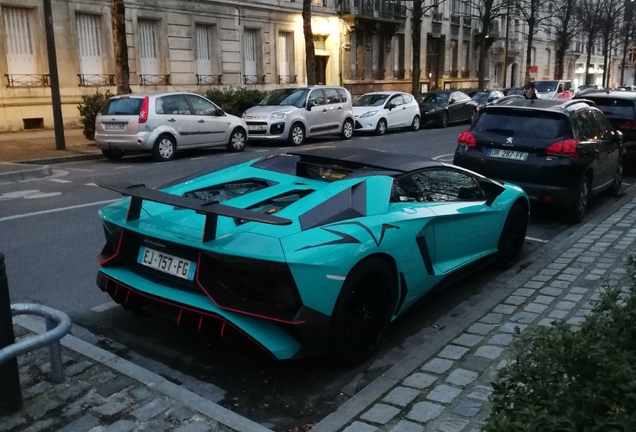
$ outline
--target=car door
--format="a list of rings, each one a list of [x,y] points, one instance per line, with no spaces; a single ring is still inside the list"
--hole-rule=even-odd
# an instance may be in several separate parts
[[[329,129],[330,118],[329,117],[329,110],[325,103],[325,98],[323,89],[313,89],[310,93],[307,102],[308,110],[306,116],[308,131],[309,134],[316,134],[322,133]]]
[[[327,106],[329,117],[329,130],[338,130],[344,121],[343,110],[342,108],[343,104],[337,91],[335,88],[326,88],[323,89],[325,96],[326,108]]]
[[[579,132],[580,150],[577,152],[586,159],[593,172],[602,174],[593,176],[592,189],[600,187],[604,182],[604,176],[603,172],[607,170],[608,160],[608,154],[602,151],[602,145],[598,138],[602,131],[589,106],[579,109],[574,112],[574,118]]]
[[[461,115],[458,120],[461,121],[466,121],[470,119],[472,113],[474,108],[472,103],[472,99],[463,93],[458,91],[456,94],[457,103],[461,111]]]
[[[195,120],[198,125],[198,138],[196,144],[201,146],[205,145],[225,143],[227,136],[229,125],[227,118],[223,115],[219,115],[220,109],[210,101],[200,96],[188,94],[186,96],[192,108]]]
[[[459,93],[457,92],[450,93],[449,100],[448,110],[449,114],[449,122],[454,122],[461,121],[463,115],[462,111],[463,109],[462,104],[460,101]]]
[[[402,94],[403,99],[405,107],[405,126],[411,125],[413,120],[416,115],[420,115],[420,112],[418,104],[415,101],[412,95],[408,94]]]
[[[387,102],[385,106],[386,108],[386,112],[387,124],[389,128],[394,128],[403,126],[404,122],[404,108],[405,108],[402,96],[398,94],[399,95],[393,95]]]
[[[602,146],[601,151],[604,155],[605,160],[605,164],[603,172],[604,183],[606,184],[613,181],[620,156],[620,148],[618,138],[614,132],[612,125],[603,113],[598,110],[591,110],[592,113],[596,119],[602,133],[599,136]]]
[[[198,124],[196,119],[192,114],[191,109],[184,94],[175,94],[158,97],[155,103],[155,114],[159,123],[167,126],[173,129],[178,133],[177,140],[177,146],[181,148],[188,147],[196,144],[199,130]]]
[[[409,175],[419,190],[420,200],[427,203],[429,209],[436,215],[433,222],[434,238],[434,265],[440,273],[445,274],[488,254],[496,251],[500,233],[505,219],[505,212],[495,205],[487,206],[484,194],[473,175],[451,168],[433,168]]]

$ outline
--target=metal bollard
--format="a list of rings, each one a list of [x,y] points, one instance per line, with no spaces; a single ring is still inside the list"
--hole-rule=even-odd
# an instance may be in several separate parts
[[[0,364],[0,415],[10,414],[19,411],[22,406],[22,399],[18,369],[17,358],[14,357]],[[0,350],[15,343],[15,338],[13,330],[12,313],[10,305],[8,282],[6,273],[5,258],[4,254],[0,253]]]

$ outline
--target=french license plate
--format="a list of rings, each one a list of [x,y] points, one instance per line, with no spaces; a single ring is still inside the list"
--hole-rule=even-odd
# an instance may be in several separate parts
[[[125,124],[123,123],[105,123],[104,125],[104,129],[109,130],[124,130],[125,126]]]
[[[265,126],[261,125],[248,125],[248,130],[255,131],[259,131],[265,129]]]
[[[509,150],[495,149],[488,149],[488,156],[499,158],[511,159],[516,160],[522,161],[526,161],[528,157],[528,153]]]
[[[196,263],[177,257],[176,256],[145,247],[140,247],[137,263],[169,274],[181,278],[192,281],[194,278],[196,270]]]

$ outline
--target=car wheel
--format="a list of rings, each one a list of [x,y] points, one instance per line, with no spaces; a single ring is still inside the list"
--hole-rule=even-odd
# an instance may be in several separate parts
[[[353,134],[354,127],[353,122],[351,119],[346,119],[343,124],[341,134],[340,133],[340,138],[344,140],[349,140],[352,138]]]
[[[381,118],[378,122],[376,127],[376,131],[375,131],[377,135],[383,135],[386,133],[387,127],[387,123],[385,119]]]
[[[244,150],[246,144],[247,138],[246,132],[241,128],[237,128],[233,130],[233,131],[230,137],[229,141],[227,145],[228,150],[235,152],[239,152]]]
[[[176,148],[176,142],[174,138],[170,135],[165,134],[158,137],[153,148],[152,153],[153,158],[157,161],[162,162],[168,161],[172,159],[174,155]]]
[[[623,180],[623,176],[624,166],[623,159],[621,158],[618,163],[617,169],[616,169],[614,177],[614,181],[612,187],[610,188],[610,192],[612,196],[619,196],[621,189]]]
[[[378,258],[370,258],[361,262],[350,271],[342,287],[332,315],[330,358],[339,363],[357,363],[364,360],[374,353],[380,343],[381,339],[390,322],[397,299],[397,288],[396,279],[390,266],[386,261]]]
[[[471,114],[468,121],[472,125],[475,121],[478,115],[477,111],[475,110],[474,109],[471,113]]]
[[[295,146],[299,146],[303,144],[305,139],[305,129],[301,123],[294,123],[291,128],[289,134],[288,141],[290,145]]]
[[[103,156],[110,160],[114,161],[119,160],[123,157],[124,153],[120,150],[102,149],[102,152]]]
[[[521,203],[517,202],[511,208],[508,214],[506,221],[502,230],[498,245],[498,250],[496,264],[499,268],[506,269],[512,267],[523,247],[525,240],[528,222],[528,211]]]
[[[448,113],[444,111],[441,116],[439,122],[439,126],[442,128],[446,128],[448,125]]]
[[[420,129],[420,123],[421,125],[420,116],[418,115],[416,115],[413,119],[412,123],[411,128],[413,131],[416,131]]]
[[[574,202],[567,208],[567,218],[572,224],[580,223],[584,218],[587,208],[591,191],[591,179],[587,175],[583,175],[579,182],[576,192],[576,197]]]

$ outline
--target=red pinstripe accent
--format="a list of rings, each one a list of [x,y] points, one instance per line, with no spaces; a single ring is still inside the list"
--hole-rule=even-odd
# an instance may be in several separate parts
[[[101,262],[99,262],[99,265],[102,266],[107,263],[113,259],[118,256],[122,242],[123,236],[124,231],[122,230],[120,233],[120,235],[118,245],[115,254]]]
[[[180,309],[179,312],[177,323],[179,325],[180,325],[180,321],[182,316],[183,309]]]
[[[224,334],[225,328],[225,321],[224,323],[223,321],[222,326],[220,333],[221,337],[225,340]]]

